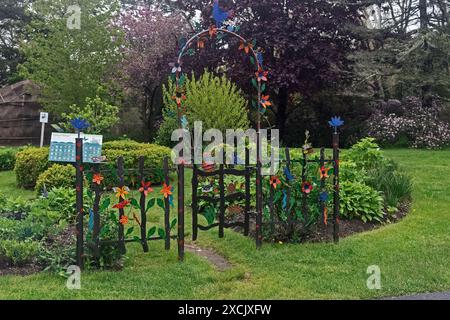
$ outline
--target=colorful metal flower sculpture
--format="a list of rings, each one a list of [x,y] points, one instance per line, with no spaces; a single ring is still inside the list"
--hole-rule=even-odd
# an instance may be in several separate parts
[[[151,182],[146,182],[142,181],[141,184],[141,186],[138,191],[142,193],[146,196],[150,193],[154,191],[153,190],[151,187]]]
[[[269,95],[262,95],[261,100],[261,104],[264,109],[265,109],[273,104],[269,101],[270,97]]]
[[[131,202],[132,201],[126,200],[123,201],[113,206],[114,209],[123,209],[128,206]]]
[[[216,23],[216,27],[219,28],[223,25],[224,21],[225,21],[233,16],[233,10],[225,11],[221,8],[220,9],[219,0],[214,0],[213,9],[213,19],[214,19]]]
[[[264,81],[268,81],[267,77],[269,72],[267,71],[265,71],[261,68],[260,67],[256,73],[257,78],[259,82]]]
[[[160,193],[164,195],[165,198],[168,198],[171,194],[172,196],[172,186],[168,185],[165,182],[162,189],[160,192]]]
[[[249,42],[247,42],[241,41],[241,43],[239,47],[239,50],[244,50],[244,51],[247,55],[253,48],[253,44]]]
[[[116,194],[117,199],[118,198],[122,198],[123,199],[127,197],[125,196],[129,193],[130,189],[128,187],[124,186],[125,187],[114,187],[113,190]]]
[[[277,177],[279,176],[272,176],[270,179],[270,184],[274,189],[278,188],[276,187],[281,184],[281,182],[279,178]]]
[[[104,179],[104,177],[99,173],[95,173],[93,176],[92,182],[98,185],[100,185]]]
[[[70,121],[71,124],[78,134],[78,138],[80,138],[80,133],[84,130],[88,129],[90,126],[89,122],[83,119],[79,118],[75,118]]]
[[[337,128],[343,125],[344,123],[344,121],[340,119],[342,118],[335,116],[337,117],[332,117],[330,121],[329,120],[329,125],[332,127]]]
[[[325,168],[327,167],[323,166],[320,169],[319,167],[320,179],[324,179],[329,178],[329,172],[330,168]]]
[[[323,202],[327,202],[329,198],[329,196],[328,192],[324,191],[325,192],[321,192],[319,196],[319,200]]]
[[[168,65],[172,68],[171,71],[174,75],[176,73],[180,73],[182,72],[181,63],[175,62],[176,63],[171,63]]]
[[[310,194],[312,192],[313,188],[312,184],[310,182],[306,181],[302,183],[302,192],[306,194]]]
[[[123,215],[120,219],[120,221],[119,219],[120,224],[124,225],[128,224],[129,220],[129,218],[125,215]]]

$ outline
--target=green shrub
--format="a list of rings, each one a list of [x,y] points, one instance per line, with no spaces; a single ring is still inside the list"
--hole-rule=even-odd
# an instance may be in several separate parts
[[[27,239],[40,240],[44,237],[45,233],[45,226],[31,222],[30,220],[15,220],[4,218],[0,218],[0,240],[17,240],[22,241]]]
[[[74,188],[75,184],[75,177],[76,171],[74,165],[66,165],[54,164],[44,172],[40,174],[36,183],[35,190],[39,195],[43,191],[45,186],[46,190],[50,190],[54,188]]]
[[[125,169],[137,169],[139,164],[139,158],[143,155],[145,158],[145,166],[147,179],[148,179],[154,183],[161,183],[163,180],[162,166],[163,168],[163,158],[171,156],[171,149],[154,144],[139,143],[131,140],[127,140],[123,141],[117,141],[105,143],[103,150],[103,154],[107,157],[108,164],[104,168],[111,171],[103,173],[105,178],[104,182],[107,187],[111,187],[116,186],[119,181],[116,173],[117,165],[116,165],[118,157],[123,157]],[[130,171],[125,173],[125,183],[128,185],[132,185],[136,184],[138,173],[137,171]]]
[[[383,198],[380,192],[360,182],[343,181],[341,185],[340,194],[340,212],[341,216],[350,219],[359,219],[365,222],[375,220],[381,222],[383,215]]]
[[[185,84],[185,91],[186,100],[182,103],[187,106],[186,112],[186,116],[190,126],[192,128],[195,121],[202,121],[203,125],[203,130],[214,128],[225,132],[226,129],[245,129],[249,128],[250,124],[248,117],[248,103],[243,96],[243,93],[229,80],[225,77],[218,77],[206,70],[199,79],[196,79],[193,73],[191,78],[187,78]],[[167,87],[163,86],[164,112],[164,121],[160,128],[156,141],[172,147],[171,137],[172,131],[178,127],[176,113],[177,115],[177,105],[173,98],[176,90],[174,83],[170,80]]]
[[[41,247],[41,243],[34,241],[28,241],[6,240],[0,240],[0,260],[14,266],[22,266],[33,261],[37,257]]]
[[[0,147],[0,171],[9,171],[14,169],[16,155],[19,150],[18,148],[10,148]]]
[[[390,160],[386,165],[378,167],[368,171],[366,180],[366,184],[373,188],[382,192],[387,206],[394,207],[398,207],[399,203],[404,200],[410,199],[413,185],[411,178],[407,175],[398,171],[397,164]]]
[[[49,191],[47,197],[41,197],[34,202],[30,213],[28,219],[32,220],[35,223],[39,223],[47,226],[56,225],[63,221],[74,222],[76,215],[76,210],[75,206],[76,202],[76,193],[74,188],[66,189],[68,188],[59,187],[61,188],[54,188]],[[86,195],[87,191],[85,189],[84,203],[87,208],[91,205]]]
[[[342,156],[342,161],[349,160],[355,163],[358,168],[367,169],[378,167],[383,164],[386,160],[379,146],[373,138],[364,138],[355,144]]]
[[[30,201],[20,198],[11,198],[13,197],[8,198],[0,194],[0,217],[4,217],[19,220],[24,219],[27,214],[31,209],[31,205]]]
[[[45,148],[30,147],[20,151],[16,155],[16,161],[14,170],[16,175],[16,179],[19,186],[24,188],[31,189],[35,187],[38,178],[40,174],[44,172],[50,165],[48,161],[49,149]]]

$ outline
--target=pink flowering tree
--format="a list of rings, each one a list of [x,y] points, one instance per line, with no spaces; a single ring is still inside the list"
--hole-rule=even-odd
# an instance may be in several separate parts
[[[119,25],[123,29],[125,44],[122,49],[124,58],[117,72],[117,82],[124,90],[128,99],[139,106],[141,118],[150,134],[152,133],[157,114],[161,105],[161,84],[166,81],[169,73],[169,64],[176,57],[178,49],[178,39],[185,34],[188,26],[182,16],[173,14],[168,15],[157,9],[139,8],[139,9],[125,12],[120,18]]]

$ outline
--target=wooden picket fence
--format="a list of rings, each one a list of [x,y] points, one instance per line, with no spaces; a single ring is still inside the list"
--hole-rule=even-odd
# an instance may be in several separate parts
[[[246,152],[244,169],[225,167],[222,163],[217,170],[207,171],[200,169],[198,165],[193,165],[192,190],[192,241],[197,240],[199,230],[203,231],[218,227],[219,238],[224,238],[224,228],[239,227],[244,228],[244,235],[248,236],[250,227],[250,216],[256,213],[255,233],[256,247],[260,248],[262,244],[262,210],[264,206],[263,199],[262,178],[259,173],[261,169],[260,164],[255,167],[249,164],[249,152],[247,148]],[[184,261],[185,243],[185,192],[184,188],[185,178],[185,164],[179,164],[174,169],[170,169],[168,157],[164,159],[163,171],[165,184],[170,186],[169,175],[171,171],[176,171],[178,176],[177,197],[178,203],[177,214],[177,235],[171,235],[170,210],[169,198],[164,198],[164,237],[158,236],[147,237],[147,224],[146,195],[142,192],[139,199],[140,217],[140,237],[126,240],[124,226],[119,223],[117,240],[101,241],[100,236],[101,225],[100,210],[100,203],[103,191],[100,185],[92,183],[92,188],[94,193],[92,238],[89,243],[85,244],[84,233],[84,218],[86,214],[83,210],[83,186],[84,174],[82,149],[83,139],[76,139],[76,180],[77,240],[76,257],[77,265],[83,268],[84,264],[84,253],[85,245],[92,249],[95,261],[100,258],[101,246],[105,244],[117,244],[121,254],[126,254],[126,243],[133,242],[140,242],[144,252],[149,252],[148,242],[161,240],[165,242],[165,249],[170,250],[172,238],[177,240],[178,257],[180,261]],[[285,148],[285,159],[280,162],[289,169],[298,162],[302,167],[301,181],[306,182],[306,168],[308,163],[317,163],[321,166],[332,163],[333,169],[333,213],[332,217],[333,229],[333,238],[335,242],[339,242],[339,208],[340,204],[339,191],[339,132],[335,130],[332,143],[333,155],[331,159],[325,159],[325,148],[320,149],[320,159],[308,159],[307,154],[303,153],[303,159],[292,160],[289,148]],[[198,223],[199,208],[197,203],[201,200],[214,204],[219,204],[218,222],[205,226]],[[225,201],[230,202],[245,199],[244,212],[244,222],[225,223]],[[214,197],[197,194],[199,182],[199,177],[212,177],[219,176],[219,197]],[[224,177],[228,175],[245,177],[245,192],[225,194]],[[125,186],[125,171],[123,158],[118,158],[116,164],[119,189]],[[274,228],[274,188],[271,184],[268,202],[270,217],[269,227]],[[145,182],[145,158],[140,156],[138,168],[126,170],[137,170],[139,177],[139,182]],[[286,227],[292,231],[294,224],[294,215],[288,205],[285,209],[288,218]],[[256,208],[251,208],[251,196],[250,192],[254,175],[256,190]],[[303,192],[302,203],[302,211],[304,215],[308,215],[307,195]],[[319,200],[322,218],[324,222],[325,206],[325,201]],[[93,164],[92,169],[93,174],[101,173],[100,164]],[[125,215],[124,208],[119,208],[119,220]],[[322,191],[325,187],[325,180],[321,178],[320,185]],[[287,204],[290,200],[291,191],[287,189]],[[120,196],[119,203],[126,200]]]
[[[117,244],[120,254],[126,254],[126,243],[136,242],[140,242],[144,252],[149,252],[149,247],[148,242],[153,241],[165,241],[165,250],[170,250],[172,239],[177,239],[179,260],[184,260],[184,179],[180,176],[178,177],[179,183],[183,183],[182,187],[178,186],[178,199],[179,203],[182,207],[178,209],[178,216],[177,220],[178,228],[178,232],[175,236],[170,233],[172,228],[170,220],[171,207],[168,196],[164,198],[164,237],[158,236],[147,237],[148,232],[147,227],[147,197],[144,192],[140,193],[139,203],[140,217],[140,237],[135,237],[132,239],[126,239],[124,225],[119,222],[118,227],[117,240],[100,240],[101,221],[100,202],[104,192],[101,185],[92,182],[92,188],[94,199],[92,211],[93,219],[92,237],[88,243],[85,243],[85,238],[84,231],[85,227],[84,222],[86,214],[83,208],[83,187],[84,176],[88,171],[85,172],[82,162],[82,139],[77,139],[76,144],[76,198],[77,220],[76,226],[77,234],[76,263],[80,268],[84,268],[84,256],[85,246],[89,247],[93,253],[94,262],[98,264],[100,258],[102,245]],[[139,184],[146,181],[145,157],[139,157],[138,168],[124,168],[124,158],[118,157],[116,164],[116,168],[115,172],[119,182],[117,187],[121,188],[125,187],[125,171],[137,171]],[[169,165],[169,159],[165,158],[163,162],[164,183],[168,186],[170,185],[169,176],[172,170]],[[91,174],[99,174],[104,173],[109,170],[101,170],[101,164],[96,163],[92,165]],[[124,208],[119,208],[118,221],[126,214]],[[177,172],[184,175],[184,167],[180,172],[180,167],[178,167]],[[125,201],[125,198],[119,196],[118,203]]]

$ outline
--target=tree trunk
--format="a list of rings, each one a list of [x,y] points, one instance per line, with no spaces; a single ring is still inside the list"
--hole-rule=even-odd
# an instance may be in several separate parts
[[[427,4],[427,0],[419,0],[419,5],[420,23],[420,27],[421,31],[426,31],[428,27],[428,23]]]
[[[283,87],[279,89],[278,100],[278,101],[276,117],[277,125],[280,134],[279,135],[281,140],[284,141],[285,131],[286,115],[288,103],[288,92],[287,88]]]

